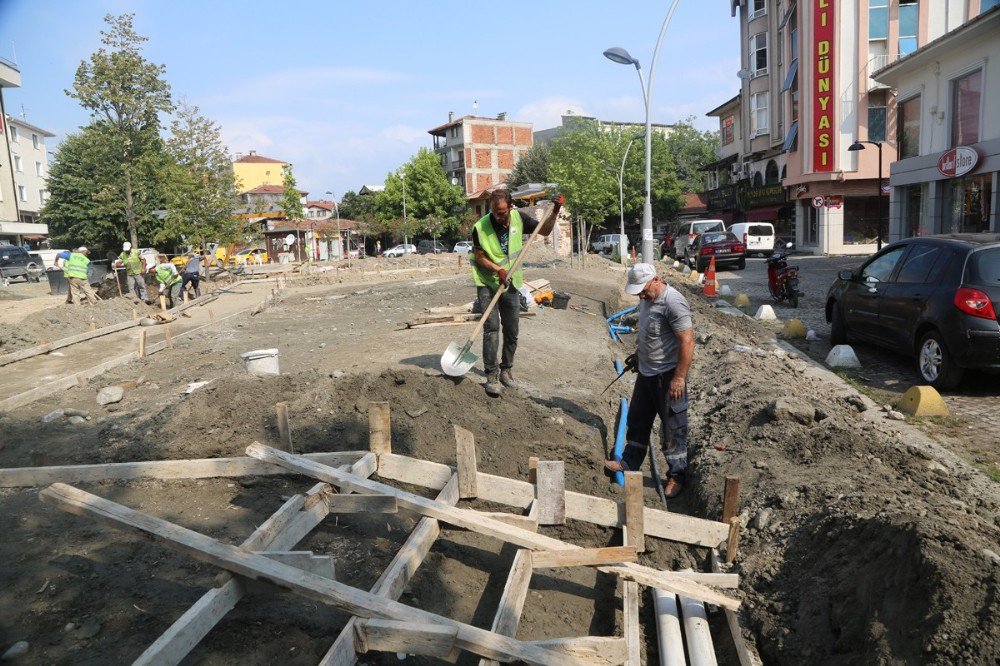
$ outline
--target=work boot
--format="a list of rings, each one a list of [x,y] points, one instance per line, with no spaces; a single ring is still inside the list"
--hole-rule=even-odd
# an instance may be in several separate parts
[[[517,384],[512,375],[512,368],[500,369],[499,380],[505,387],[511,388],[515,388]]]
[[[672,499],[678,496],[683,489],[683,482],[679,481],[673,477],[669,477],[664,486],[664,494],[667,499]]]
[[[486,393],[491,396],[498,397],[502,394],[503,387],[500,380],[501,375],[499,370],[495,370],[488,373],[485,388]]]

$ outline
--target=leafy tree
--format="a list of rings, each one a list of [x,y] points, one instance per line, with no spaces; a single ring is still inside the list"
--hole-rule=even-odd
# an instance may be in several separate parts
[[[303,218],[302,210],[301,195],[297,187],[297,182],[293,175],[291,166],[285,166],[283,169],[283,195],[280,203],[280,207],[288,221],[293,223],[297,222]]]
[[[209,241],[228,243],[235,239],[237,229],[233,213],[236,199],[235,179],[228,150],[222,142],[219,125],[199,113],[198,107],[181,103],[171,127],[171,136],[165,145],[174,162],[167,188],[167,217],[157,236],[159,242],[176,242],[181,239],[204,246]]]
[[[374,206],[374,197],[368,196],[360,195],[350,189],[349,191],[345,192],[338,206],[339,213],[342,219],[360,220],[366,216],[373,215],[372,210]]]
[[[440,220],[440,234],[445,235],[458,227],[460,219],[466,208],[466,201],[463,189],[450,183],[437,155],[423,147],[409,162],[387,176],[384,190],[376,194],[372,212],[379,221],[390,224],[393,229],[392,234],[395,238],[408,237],[426,227],[424,221],[430,218]],[[406,221],[402,218],[404,193],[406,204]]]
[[[699,168],[717,160],[715,150],[720,144],[718,133],[711,131],[700,132],[693,125],[694,117],[690,116],[684,121],[676,124],[666,141],[669,152],[675,162],[677,177],[682,191],[690,193],[699,192],[703,189],[703,178]]]
[[[546,183],[548,179],[549,149],[548,145],[543,143],[535,143],[526,152],[522,154],[506,181],[508,187],[513,190],[529,183]]]
[[[159,114],[172,110],[169,84],[163,78],[165,67],[147,61],[143,56],[141,46],[148,39],[136,33],[133,27],[133,14],[127,13],[116,17],[109,14],[104,17],[110,29],[101,32],[103,45],[77,68],[72,90],[66,90],[67,95],[79,101],[82,107],[91,112],[95,122],[93,128],[108,135],[99,142],[107,147],[109,156],[117,163],[122,181],[120,193],[128,235],[133,245],[138,246],[138,228],[140,224],[141,200],[151,198],[158,186],[155,179],[151,181],[149,167],[157,158],[152,154],[162,149]],[[103,190],[104,195],[110,194],[111,190]]]
[[[618,210],[617,179],[604,168],[614,163],[614,145],[607,135],[594,125],[585,125],[554,138],[549,155],[549,177],[558,184],[560,192],[566,196],[568,208],[576,215],[592,224],[599,224]]]

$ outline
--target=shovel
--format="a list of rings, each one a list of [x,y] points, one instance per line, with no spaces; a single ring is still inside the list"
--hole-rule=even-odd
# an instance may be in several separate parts
[[[486,321],[502,294],[506,291],[506,287],[502,285],[494,295],[468,339],[462,345],[451,341],[443,354],[440,362],[443,373],[449,376],[461,376],[468,372],[475,364],[478,358],[471,350],[473,342],[484,326]],[[542,226],[541,221],[525,243],[508,272],[511,276],[518,270],[526,253],[537,236]]]

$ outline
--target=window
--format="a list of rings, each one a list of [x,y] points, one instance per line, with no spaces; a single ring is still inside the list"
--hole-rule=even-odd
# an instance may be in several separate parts
[[[868,282],[883,282],[889,279],[896,265],[901,258],[906,246],[893,249],[875,259],[862,269],[861,276],[863,281]]]
[[[990,231],[990,213],[992,202],[992,179],[990,175],[976,175],[948,180],[945,189],[943,216],[941,233],[982,233]]]
[[[767,33],[760,33],[751,37],[749,41],[749,48],[750,68],[754,76],[759,76],[767,73]]]
[[[26,189],[24,185],[18,185],[18,192],[20,201],[27,202]]]
[[[731,115],[724,118],[720,119],[721,128],[720,129],[721,141],[722,145],[728,145],[734,141],[734,116]]]
[[[843,219],[843,244],[848,245],[862,245],[875,244],[878,236],[881,222],[879,203],[879,197],[845,197]]]
[[[883,40],[888,38],[888,10],[889,0],[869,0],[869,40]]]
[[[901,159],[919,156],[920,122],[920,95],[899,103],[897,124],[898,128],[897,140],[899,157]]]
[[[900,0],[899,7],[898,27],[899,31],[898,44],[898,51],[901,56],[909,54],[916,50],[918,45],[917,41],[919,17],[918,16],[918,4],[917,0]]]
[[[918,184],[907,186],[903,189],[903,204],[902,208],[903,218],[903,223],[902,227],[906,236],[913,237],[921,234],[922,205],[923,195],[923,186]]]
[[[13,157],[15,171],[22,172],[22,164],[21,157],[15,154]]]
[[[10,128],[11,140],[16,143],[19,142],[18,132],[15,126],[11,125]]]
[[[868,109],[868,141],[884,142],[886,138],[886,128],[887,110],[885,106],[870,106]]]
[[[33,133],[32,138],[33,148],[37,150],[39,147],[39,138],[37,134]]]
[[[916,244],[912,248],[901,268],[896,280],[899,283],[922,284],[927,282],[931,270],[939,256],[942,249],[938,247]]]
[[[749,16],[750,20],[766,14],[766,7],[767,3],[766,0],[752,0],[751,12]]]
[[[39,203],[42,205],[46,204],[45,203],[45,191],[44,189],[40,189],[39,191],[38,189]]]
[[[1000,5],[1000,0],[981,0],[980,5],[980,15]]]
[[[760,135],[769,134],[768,109],[768,92],[756,93],[751,95],[751,107],[750,111],[751,131],[751,138]]]
[[[35,165],[36,176],[43,177],[42,162],[36,160]]]
[[[979,126],[982,90],[982,70],[980,69],[952,81],[952,146],[969,145],[979,141]]]

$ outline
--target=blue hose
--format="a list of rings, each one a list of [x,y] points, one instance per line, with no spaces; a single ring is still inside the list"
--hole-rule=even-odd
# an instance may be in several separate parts
[[[629,308],[616,313],[606,319],[610,322],[616,319],[636,311],[638,308],[638,306],[633,306]]]
[[[623,453],[626,431],[628,408],[628,400],[622,396],[621,401],[620,414],[615,443],[613,451],[613,459],[620,462]],[[624,486],[624,476],[622,472],[616,472],[614,478],[615,482],[620,486]],[[614,362],[614,366],[618,374],[623,373],[623,366],[621,361],[616,359]]]
[[[632,333],[635,331],[632,327],[620,325],[610,325],[609,328],[617,333],[617,332],[621,332]]]

